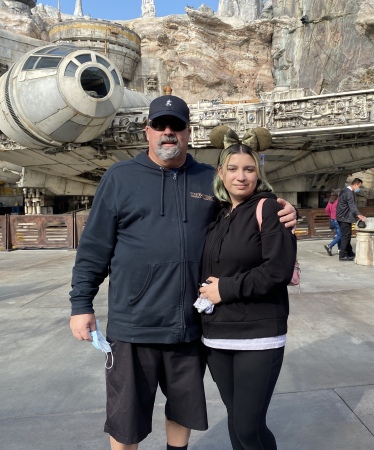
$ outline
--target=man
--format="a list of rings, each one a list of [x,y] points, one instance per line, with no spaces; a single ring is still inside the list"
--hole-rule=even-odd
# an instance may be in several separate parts
[[[359,192],[363,182],[358,178],[354,178],[350,186],[347,187],[342,190],[339,195],[336,215],[341,231],[341,246],[339,254],[339,261],[353,261],[355,255],[352,249],[351,243],[352,225],[358,219],[365,221],[366,217],[360,214],[356,206],[354,194]]]
[[[113,366],[106,370],[107,396],[107,416],[105,431],[109,433],[112,450],[137,450],[139,442],[150,433],[155,395],[158,383],[167,399],[165,409],[166,421],[167,449],[187,449],[191,429],[206,430],[207,424],[203,379],[205,363],[201,353],[200,331],[200,319],[193,307],[197,294],[201,259],[207,226],[215,217],[217,209],[212,192],[213,167],[196,162],[187,152],[189,136],[189,108],[182,99],[170,95],[157,98],[151,102],[146,133],[149,144],[148,153],[142,152],[133,160],[115,164],[104,175],[97,190],[89,217],[78,248],[73,273],[71,297],[72,308],[71,327],[74,337],[80,340],[92,340],[89,332],[95,330],[95,317],[92,303],[100,284],[110,274],[107,338],[111,345]],[[290,226],[295,225],[295,210],[291,205],[281,200],[286,207],[280,214],[280,220]]]

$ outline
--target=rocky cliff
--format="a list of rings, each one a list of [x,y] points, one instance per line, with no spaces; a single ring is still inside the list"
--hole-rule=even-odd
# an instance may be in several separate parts
[[[233,17],[241,20],[245,22],[249,22],[258,19],[261,13],[262,7],[262,0],[220,0],[218,6],[218,16],[223,17]]]
[[[162,60],[169,82],[176,91],[192,101],[197,97],[239,100],[257,98],[262,91],[269,91],[276,87],[306,88],[318,93],[370,88],[374,86],[374,67],[372,60],[374,37],[374,0],[327,0],[320,2],[309,0],[274,0],[264,5],[260,18],[247,23],[245,19],[248,11],[240,18],[229,17],[229,9],[221,15],[210,15],[198,10],[186,9],[186,16],[171,16],[151,21],[136,20],[127,23],[142,37],[142,55],[146,58],[156,56]],[[257,3],[252,3],[250,11],[252,15]],[[224,0],[220,1],[220,7],[224,7]]]
[[[162,62],[162,70],[157,71],[162,83],[170,84],[174,92],[192,102],[203,98],[208,99],[242,100],[258,97],[260,92],[273,89],[271,48],[273,28],[270,20],[259,20],[246,24],[238,20],[223,21],[215,15],[187,8],[186,15],[177,15],[152,19],[139,19],[124,23],[140,35],[142,43],[142,63],[147,69],[156,59]]]
[[[48,33],[44,22],[38,14],[32,14],[29,6],[24,3],[17,1],[4,1],[0,0],[0,21],[2,29],[8,31],[38,39],[48,40]]]
[[[345,0],[341,1],[327,0],[320,2],[309,0],[296,2],[292,0],[273,0],[273,20],[274,32],[272,44],[272,53],[274,65],[274,75],[276,84],[287,84],[293,87],[309,88],[318,94],[325,90],[331,92],[342,91],[372,87],[374,82],[372,65],[373,43],[372,39],[374,30],[372,26],[374,15],[374,2],[370,0]]]
[[[215,13],[209,8],[203,6],[197,10],[187,7],[185,15],[176,15],[159,18],[144,18],[120,22],[140,35],[142,39],[142,59],[131,87],[142,89],[147,76],[158,77],[160,92],[164,84],[171,84],[174,93],[192,102],[202,98],[232,100],[255,100],[262,92],[284,87],[312,89],[316,94],[374,87],[374,66],[372,59],[374,40],[374,0],[327,0],[320,2],[313,0],[274,0],[263,4],[257,0],[219,0],[219,11]],[[56,9],[39,4],[31,11],[24,3],[0,0],[0,20],[3,28],[31,37],[47,40],[49,27],[59,19]],[[253,21],[250,17],[259,17]]]

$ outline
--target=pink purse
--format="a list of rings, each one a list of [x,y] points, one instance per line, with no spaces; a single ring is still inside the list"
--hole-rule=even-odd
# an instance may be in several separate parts
[[[296,258],[294,268],[291,280],[289,284],[291,286],[299,286],[299,294],[300,292],[300,277],[301,271],[299,263],[297,257]],[[256,216],[258,223],[260,231],[261,231],[262,219],[262,211],[263,203],[265,202],[266,198],[262,198],[258,203],[256,209]]]

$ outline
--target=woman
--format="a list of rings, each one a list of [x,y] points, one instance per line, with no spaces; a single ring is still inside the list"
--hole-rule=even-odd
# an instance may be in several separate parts
[[[221,153],[214,182],[214,193],[223,205],[215,223],[209,227],[204,250],[202,278],[204,284],[211,283],[200,288],[200,297],[209,299],[214,305],[212,314],[202,314],[203,340],[207,350],[207,362],[213,378],[217,385],[228,412],[228,426],[233,450],[273,450],[277,448],[275,438],[266,425],[266,413],[282,366],[289,308],[287,286],[292,276],[296,255],[296,245],[295,236],[279,222],[277,214],[280,208],[265,177],[259,154],[253,149],[256,145],[256,135],[249,135],[249,143],[245,138],[241,144],[236,134],[230,129],[225,136],[226,148]],[[262,197],[266,199],[262,206],[262,219],[261,232],[256,215],[257,204]]]
[[[341,238],[341,230],[338,222],[336,219],[336,209],[337,209],[339,189],[332,191],[330,198],[325,210],[330,219],[330,228],[335,231],[335,235],[333,240],[328,245],[324,245],[325,250],[326,250],[328,255],[332,257],[332,248],[336,243],[338,247],[338,253],[340,252]]]

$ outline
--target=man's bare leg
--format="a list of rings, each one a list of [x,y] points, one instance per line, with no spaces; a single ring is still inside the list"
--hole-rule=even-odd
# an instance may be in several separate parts
[[[167,442],[170,446],[179,447],[185,447],[188,443],[191,432],[191,430],[180,425],[173,421],[166,419],[165,422],[166,434],[167,438]],[[122,450],[121,448],[117,450]]]
[[[111,435],[110,438],[111,450],[137,450],[138,448],[138,444],[127,445],[117,442]]]

